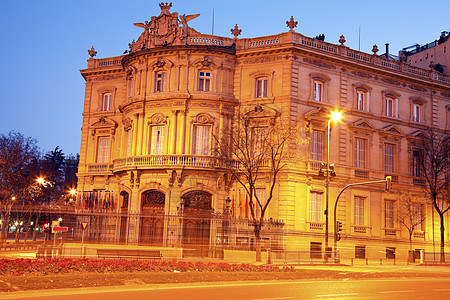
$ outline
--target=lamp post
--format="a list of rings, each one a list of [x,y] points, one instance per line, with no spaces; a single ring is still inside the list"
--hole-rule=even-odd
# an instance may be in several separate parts
[[[329,241],[329,180],[330,174],[335,176],[334,169],[334,165],[330,165],[330,132],[331,122],[337,122],[342,118],[342,113],[338,111],[334,111],[330,113],[330,117],[327,123],[327,153],[326,170],[322,170],[326,172],[326,196],[325,219],[325,256],[324,261],[326,262],[328,261],[329,249],[328,243]]]

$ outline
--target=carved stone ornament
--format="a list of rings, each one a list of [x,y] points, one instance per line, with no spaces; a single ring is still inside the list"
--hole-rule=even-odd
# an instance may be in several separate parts
[[[341,46],[344,46],[344,44],[346,41],[345,36],[343,35],[341,35],[339,41],[340,44],[341,42]]]
[[[237,23],[233,29],[231,29],[232,36],[233,35],[234,35],[234,39],[237,39],[237,35],[238,36],[241,34],[242,30],[238,28],[238,27]]]
[[[157,60],[156,64],[154,65],[158,68],[163,68],[165,64],[165,62],[160,56]]]
[[[212,117],[205,113],[201,113],[197,115],[196,119],[196,123],[203,124],[208,124],[213,123],[212,118]]]
[[[205,67],[209,67],[212,63],[213,65],[212,59],[206,56],[199,62]]]
[[[294,21],[294,17],[292,15],[289,21],[286,21],[287,27],[290,28],[290,31],[294,31],[294,28],[297,27],[298,21]]]
[[[88,54],[90,55],[90,58],[93,58],[95,55],[96,57],[97,51],[96,52],[93,45],[91,48],[91,49],[88,50]]]
[[[161,2],[159,5],[161,9],[161,12],[159,16],[152,16],[150,22],[146,21],[143,23],[134,23],[134,25],[144,29],[143,32],[135,43],[130,44],[130,52],[138,51],[150,48],[154,46],[166,46],[174,44],[180,45],[186,43],[186,39],[189,35],[191,30],[188,25],[189,21],[199,16],[199,14],[191,15],[186,15],[184,14],[179,16],[177,12],[171,14],[170,9],[173,3]]]
[[[167,123],[167,117],[165,116],[161,113],[157,113],[153,115],[152,116],[149,123],[152,124],[156,124]]]
[[[124,129],[125,131],[129,131],[132,127],[133,123],[131,119],[131,118],[128,117],[123,120]]]
[[[378,47],[375,43],[375,46],[374,44],[372,49],[373,55],[375,55],[376,56],[378,51],[379,51]]]

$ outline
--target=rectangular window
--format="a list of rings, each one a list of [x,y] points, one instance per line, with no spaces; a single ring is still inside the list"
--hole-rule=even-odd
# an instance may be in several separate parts
[[[323,93],[323,84],[322,82],[314,81],[314,100],[317,101],[322,101]]]
[[[111,103],[112,93],[103,93],[102,96],[101,105],[100,110],[103,111],[107,111],[111,110]]]
[[[268,97],[268,79],[257,79],[256,82],[255,93],[255,97],[258,98],[263,98]]]
[[[366,110],[365,105],[365,96],[366,96],[364,92],[358,91],[357,94],[357,109],[361,111],[365,111]]]
[[[385,168],[385,172],[389,173],[393,173],[394,171],[394,145],[390,144],[385,144],[384,151],[384,158]]]
[[[355,245],[355,258],[358,259],[365,259],[366,257],[365,253],[367,252],[365,250],[366,246],[364,245]]]
[[[132,97],[133,95],[134,79],[134,77],[131,77],[128,82],[128,97]]]
[[[413,150],[412,153],[412,176],[417,177],[421,177],[420,158],[420,151],[418,150]]]
[[[310,221],[313,222],[322,222],[322,193],[310,191]]]
[[[200,73],[199,71],[198,89],[198,91],[206,91],[204,92],[210,91],[210,90],[211,73],[202,71]]]
[[[396,252],[396,248],[394,247],[386,247],[386,258],[389,259],[395,259]]]
[[[251,136],[252,154],[255,157],[257,157],[265,155],[266,150],[265,146],[264,146],[267,140],[268,136],[268,128],[266,127],[253,127],[251,132],[252,134]]]
[[[364,218],[364,211],[365,197],[355,196],[354,199],[354,224],[357,225],[365,225]]]
[[[322,161],[323,157],[323,132],[313,130],[311,134],[310,147],[310,158],[311,160]]]
[[[110,142],[110,138],[108,137],[98,137],[97,154],[97,163],[108,163],[109,161],[109,154]]]
[[[355,167],[357,168],[364,169],[366,164],[365,165],[366,145],[366,140],[358,138],[355,139],[354,150],[354,157]]]
[[[127,130],[129,131],[126,131],[126,156],[129,156],[130,151],[131,137],[131,130]]]
[[[210,126],[195,125],[193,129],[193,154],[198,155],[209,155],[210,153]]]
[[[413,120],[414,122],[418,122],[422,121],[420,119],[421,107],[420,105],[415,103],[414,105],[413,103]]]
[[[151,154],[163,154],[164,152],[164,136],[165,126],[152,126],[151,139]]]
[[[388,200],[386,200],[385,203],[384,216],[385,214],[385,227],[388,228],[394,228],[394,201]]]
[[[415,230],[421,231],[422,229],[422,219],[423,221],[422,214],[422,205],[418,203],[417,203],[413,205],[413,223],[416,224]]]
[[[393,98],[386,98],[386,116],[391,117],[395,117],[395,103]]]
[[[321,259],[322,257],[322,243],[320,242],[310,242],[310,258],[314,258]]]
[[[159,72],[155,74],[155,86],[154,91],[157,92],[163,92],[165,87],[165,80],[166,74],[163,72]]]

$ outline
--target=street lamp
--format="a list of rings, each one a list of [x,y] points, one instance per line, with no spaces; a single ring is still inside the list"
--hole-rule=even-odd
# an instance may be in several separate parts
[[[334,165],[331,168],[330,163],[330,136],[331,122],[336,123],[340,121],[342,117],[342,113],[336,110],[331,112],[327,124],[327,154],[326,169],[321,171],[326,171],[326,197],[325,218],[326,216],[325,223],[325,262],[329,261],[328,260],[329,249],[328,245],[329,231],[329,179],[330,175],[335,176]]]

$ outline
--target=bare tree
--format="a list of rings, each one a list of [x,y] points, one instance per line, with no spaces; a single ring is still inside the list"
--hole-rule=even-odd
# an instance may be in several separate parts
[[[412,250],[412,236],[414,232],[425,220],[425,216],[422,212],[422,205],[419,198],[409,193],[398,193],[396,196],[399,204],[397,218],[400,223],[407,229],[409,236],[410,250]]]
[[[4,134],[0,135],[0,203],[2,214],[2,219],[0,239],[6,239],[12,205],[20,198],[22,199],[27,196],[27,188],[30,184],[30,172],[29,167],[31,162],[37,158],[39,154],[36,140],[25,136],[17,132],[11,131],[8,135]]]
[[[445,238],[444,215],[450,208],[449,186],[450,172],[449,144],[450,140],[448,132],[441,132],[434,128],[429,128],[421,137],[415,146],[419,149],[417,162],[420,173],[419,175],[424,178],[424,183],[423,188],[429,197],[435,210],[438,214],[440,219],[440,232],[441,238],[440,261],[445,263]]]
[[[285,167],[288,160],[297,152],[293,148],[299,136],[299,129],[288,121],[283,122],[277,112],[267,107],[257,106],[244,113],[242,107],[238,108],[232,123],[224,129],[220,138],[216,137],[218,155],[222,158],[227,170],[238,183],[246,192],[254,228],[256,252],[256,261],[261,261],[261,238],[260,234],[268,206],[274,197],[274,191],[279,175]],[[258,187],[263,186],[268,188],[268,195],[262,199],[256,191]]]

